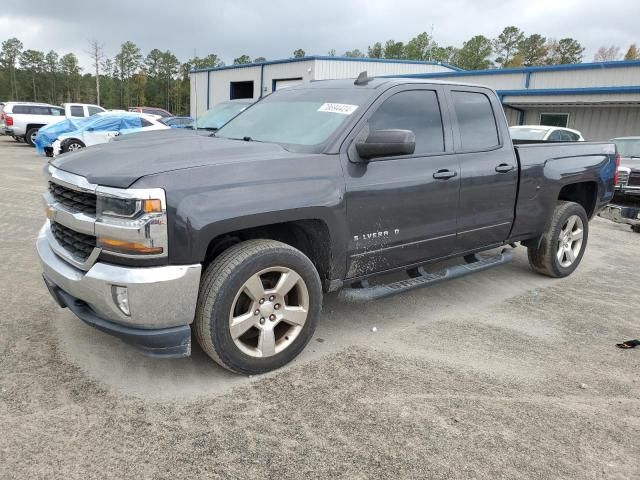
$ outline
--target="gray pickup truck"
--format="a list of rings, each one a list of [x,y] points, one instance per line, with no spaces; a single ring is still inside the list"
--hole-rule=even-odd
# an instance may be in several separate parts
[[[372,300],[493,267],[509,260],[516,241],[528,247],[530,265],[537,272],[554,277],[566,277],[576,269],[586,248],[590,219],[613,197],[617,164],[614,144],[584,142],[513,146],[499,99],[493,90],[480,86],[401,79],[370,79],[363,74],[356,80],[322,81],[279,91],[255,103],[210,137],[186,132],[158,132],[62,155],[46,166],[47,188],[44,199],[48,218],[36,241],[46,284],[56,301],[88,324],[116,336],[152,355],[175,357],[190,356],[192,330],[203,351],[225,368],[245,375],[266,372],[286,364],[300,353],[314,333],[320,315],[323,292],[340,290],[345,300]],[[430,263],[456,257],[460,263],[440,271],[428,271]],[[407,272],[404,279],[383,283],[388,272]],[[498,254],[477,253],[503,247]]]

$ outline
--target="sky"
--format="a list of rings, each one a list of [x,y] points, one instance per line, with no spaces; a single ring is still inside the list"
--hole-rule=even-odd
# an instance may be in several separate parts
[[[295,49],[301,48],[309,55],[325,55],[333,48],[338,55],[355,48],[365,52],[368,45],[392,39],[405,42],[422,31],[431,32],[440,45],[462,46],[462,42],[479,33],[493,39],[505,26],[515,25],[528,34],[539,33],[548,38],[574,37],[586,47],[584,61],[591,61],[599,46],[618,45],[623,55],[631,43],[640,43],[640,1],[546,0],[509,1],[497,0],[314,0],[271,0],[267,1],[241,0],[101,0],[57,0],[53,2],[22,0],[5,2],[0,10],[0,41],[15,36],[23,42],[25,48],[47,51],[52,49],[61,54],[72,52],[78,56],[83,67],[89,70],[88,42],[93,38],[104,44],[106,54],[111,57],[117,53],[122,42],[130,40],[137,44],[145,55],[152,49],[171,50],[182,62],[196,54],[201,57],[213,52],[229,65],[239,55],[262,56],[270,60],[290,57]]]

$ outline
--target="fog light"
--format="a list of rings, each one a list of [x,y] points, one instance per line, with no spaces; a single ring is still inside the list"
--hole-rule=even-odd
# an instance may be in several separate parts
[[[126,316],[130,316],[130,310],[127,287],[121,286],[112,285],[112,296],[115,303],[118,307]]]

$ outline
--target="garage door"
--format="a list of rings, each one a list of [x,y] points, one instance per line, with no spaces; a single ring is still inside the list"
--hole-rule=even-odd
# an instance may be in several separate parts
[[[302,78],[296,78],[292,79],[275,79],[274,82],[274,90],[278,90],[289,87],[297,85],[304,83],[303,82]]]

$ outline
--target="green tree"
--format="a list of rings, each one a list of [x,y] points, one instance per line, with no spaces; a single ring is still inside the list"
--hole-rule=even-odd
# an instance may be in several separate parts
[[[389,59],[400,59],[404,58],[404,42],[397,42],[393,40],[388,40],[384,46],[384,58]]]
[[[120,104],[127,107],[131,107],[131,79],[141,66],[143,57],[140,49],[132,41],[126,41],[121,46],[120,52],[115,57],[115,62],[119,72],[121,83],[121,97]],[[140,82],[136,83],[139,87]]]
[[[300,58],[305,57],[306,54],[304,50],[300,48],[295,50],[294,50],[293,54],[294,58]]]
[[[0,52],[0,61],[3,67],[8,70],[11,89],[10,98],[14,99],[18,98],[16,74],[16,63],[23,49],[23,45],[21,41],[14,37],[13,37],[3,42]]]
[[[546,46],[547,42],[546,38],[538,34],[533,34],[524,38],[518,45],[517,55],[522,59],[522,65],[528,66],[544,65],[548,51]]]
[[[256,63],[261,63],[266,61],[266,58],[262,56],[261,56],[254,58],[253,62]]]
[[[233,62],[234,65],[238,65],[251,63],[251,59],[248,55],[244,54],[234,59]]]
[[[437,48],[437,44],[433,40],[430,35],[425,32],[422,32],[407,43],[404,48],[404,58],[412,60],[421,60],[423,61],[432,60],[433,52],[434,48]]]
[[[457,52],[456,48],[452,46],[442,47],[436,45],[431,52],[431,60],[441,62],[448,63],[452,63]]]
[[[38,101],[38,96],[36,83],[45,68],[45,54],[40,51],[28,49],[22,52],[20,56],[19,63],[21,68],[29,73],[31,78],[32,90],[32,101]]]
[[[584,49],[577,40],[570,38],[563,38],[558,41],[554,39],[549,40],[546,45],[548,52],[545,62],[550,65],[569,64],[574,64],[579,63],[582,61]]]
[[[452,62],[458,67],[469,70],[477,70],[489,68],[492,64],[489,58],[492,52],[492,41],[482,35],[476,35],[469,40],[463,43],[462,48],[457,51]]]
[[[503,67],[508,66],[511,60],[518,49],[518,45],[524,40],[525,36],[521,30],[514,26],[506,26],[497,38],[493,40],[493,50],[496,56],[496,63],[500,64]]]
[[[58,103],[57,100],[58,97],[57,92],[57,86],[56,82],[59,69],[59,55],[54,50],[50,50],[45,57],[45,70],[48,77],[49,85],[49,103]]]
[[[336,55],[336,50],[334,49],[330,49],[328,52],[328,56],[330,56],[335,57]]]
[[[79,78],[81,69],[77,57],[72,53],[68,53],[60,58],[59,65],[61,74],[64,80],[66,88],[66,96],[67,102],[72,102],[77,98],[77,94],[78,78]]]
[[[380,42],[376,42],[373,46],[369,46],[368,48],[368,52],[367,56],[370,58],[383,58],[383,48],[381,43]]]
[[[364,58],[365,54],[358,49],[353,49],[355,50],[346,51],[343,55],[344,57],[355,58]]]
[[[640,53],[638,52],[637,45],[634,43],[629,46],[629,47],[624,57],[624,60],[636,60],[640,59]]]

